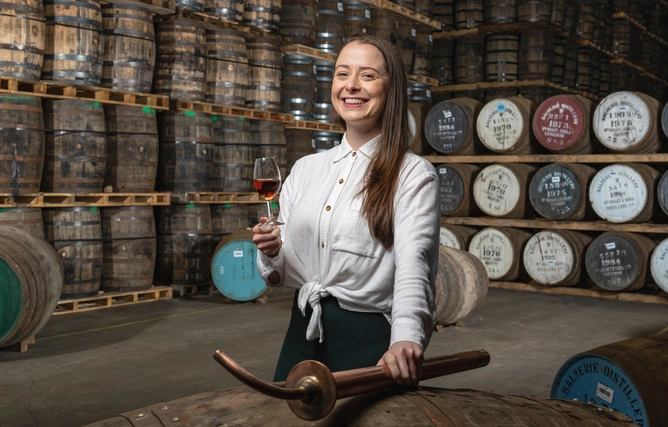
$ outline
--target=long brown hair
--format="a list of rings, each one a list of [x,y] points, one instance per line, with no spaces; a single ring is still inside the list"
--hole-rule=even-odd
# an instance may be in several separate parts
[[[411,144],[411,140],[408,123],[408,104],[406,70],[398,49],[387,40],[364,34],[356,34],[345,43],[339,52],[346,46],[353,42],[372,45],[378,49],[383,56],[389,77],[389,82],[386,88],[387,94],[385,107],[381,120],[381,134],[378,148],[368,168],[364,185],[361,191],[364,196],[361,212],[368,222],[370,233],[388,249],[392,247],[394,242],[393,212],[395,195],[402,161]],[[334,120],[345,129],[345,122],[333,111]]]

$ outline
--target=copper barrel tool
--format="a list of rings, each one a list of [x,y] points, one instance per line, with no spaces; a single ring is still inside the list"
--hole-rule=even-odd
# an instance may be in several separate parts
[[[214,353],[214,359],[239,380],[253,389],[269,396],[288,401],[288,405],[295,415],[305,420],[314,421],[326,417],[334,407],[336,400],[376,391],[386,390],[398,387],[387,366],[376,366],[332,373],[326,366],[319,362],[310,360],[299,363],[290,372],[283,387],[264,382],[247,371],[227,355],[219,350]],[[491,357],[485,350],[476,350],[425,359],[420,379],[425,380],[487,366]]]

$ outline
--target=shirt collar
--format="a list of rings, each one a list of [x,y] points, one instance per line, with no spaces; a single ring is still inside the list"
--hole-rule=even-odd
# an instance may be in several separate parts
[[[365,156],[370,159],[371,159],[376,150],[380,140],[380,134],[367,142],[361,147],[357,151]],[[342,138],[341,143],[338,147],[338,151],[333,161],[335,163],[350,155],[353,151],[353,150],[347,141],[346,134],[345,132]]]

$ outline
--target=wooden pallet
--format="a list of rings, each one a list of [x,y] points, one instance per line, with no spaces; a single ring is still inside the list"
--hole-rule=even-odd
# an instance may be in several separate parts
[[[267,203],[264,199],[260,197],[258,193],[254,192],[243,193],[233,192],[191,192],[187,193],[171,193],[171,203],[174,204],[229,204],[248,204]],[[279,200],[275,196],[274,201]]]
[[[252,119],[278,121],[285,123],[290,123],[294,122],[294,115],[285,113],[251,109],[247,108],[227,106],[201,102],[194,102],[188,101],[172,100],[173,109],[202,112],[220,115],[242,117]]]
[[[82,99],[100,102],[106,104],[124,105],[145,106],[160,110],[169,110],[169,97],[161,95],[139,93],[99,87],[82,86],[57,82],[47,81],[43,81],[37,82],[0,76],[0,92],[5,93],[31,95],[45,98],[68,99]]]
[[[336,58],[336,54],[311,47],[298,44],[293,44],[281,48],[282,54],[293,54],[305,56],[313,58],[320,61],[335,62]]]
[[[78,207],[82,206],[101,207],[134,206],[164,206],[170,204],[170,193],[83,193],[79,194],[69,193],[37,193],[35,194],[11,196],[15,206],[22,205],[34,207]]]
[[[491,82],[481,82],[470,84],[450,85],[433,87],[432,93],[471,91],[479,90],[502,89],[514,88],[519,89],[529,87],[547,87],[557,89],[563,92],[580,95],[599,102],[602,98],[599,96],[588,92],[576,90],[563,85],[556,84],[547,80],[513,80],[515,81]]]
[[[649,36],[665,46],[668,46],[668,42],[667,42],[657,35],[651,32],[643,25],[639,22],[632,18],[622,11],[623,12],[617,12],[613,14],[613,19],[625,19],[627,20],[639,28]]]
[[[423,156],[429,161],[434,164],[445,163],[496,163],[500,162],[507,163],[555,163],[559,162],[570,163],[613,163],[622,162],[645,163],[668,163],[668,153],[636,154],[588,154],[574,155],[552,154],[510,155],[478,155],[474,156],[442,155],[435,155]]]
[[[668,305],[668,294],[664,292],[651,289],[643,289],[637,292],[613,292],[607,291],[594,287],[589,288],[569,287],[557,287],[545,286],[531,283],[501,282],[492,282],[489,283],[489,287],[494,288],[553,294],[576,296],[631,302],[638,302]]]
[[[172,298],[172,288],[167,286],[154,286],[153,288],[144,291],[124,292],[102,292],[96,296],[77,299],[63,300],[59,301],[54,315],[88,311],[118,306],[150,302]]]
[[[4,193],[0,193],[0,208],[7,208],[16,207],[16,202],[14,201],[14,197],[12,194]]]
[[[35,338],[34,336],[22,341],[13,344],[9,346],[0,348],[0,351],[22,353],[28,351],[28,344],[35,344]]]
[[[396,13],[420,23],[440,31],[442,28],[442,23],[423,15],[417,13],[409,9],[387,0],[375,0],[373,1],[361,0],[374,6],[390,10]]]
[[[125,5],[137,5],[142,7],[150,11],[155,14],[160,15],[169,15],[175,13],[175,4],[174,0],[105,0],[101,3],[107,3]]]
[[[538,229],[553,229],[583,231],[596,231],[603,232],[612,230],[636,233],[663,234],[668,234],[668,225],[664,224],[653,224],[649,223],[631,224],[626,223],[621,224],[604,221],[568,221],[545,219],[509,219],[490,217],[449,217],[441,216],[441,224],[463,225],[485,227],[508,227]]]
[[[301,121],[297,120],[293,122],[285,125],[284,127],[287,128],[303,129],[317,131],[334,132],[339,133],[343,133],[346,131],[344,129],[336,125],[329,123],[320,122],[312,121]]]
[[[433,86],[438,86],[438,79],[433,78],[431,77],[419,75],[414,75],[408,74],[406,79],[410,82],[425,84],[427,84]]]

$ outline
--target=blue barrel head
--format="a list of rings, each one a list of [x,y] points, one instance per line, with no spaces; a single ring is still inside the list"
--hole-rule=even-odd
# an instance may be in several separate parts
[[[269,290],[258,271],[256,262],[257,248],[252,241],[244,239],[230,240],[218,248],[213,257],[211,266],[213,282],[218,290],[227,297],[235,301],[244,302],[257,299]]]

